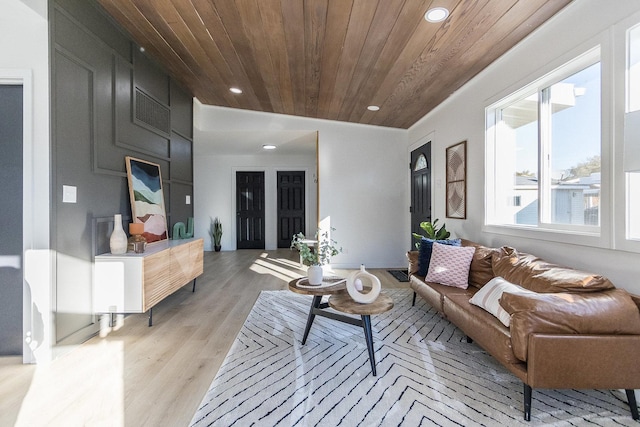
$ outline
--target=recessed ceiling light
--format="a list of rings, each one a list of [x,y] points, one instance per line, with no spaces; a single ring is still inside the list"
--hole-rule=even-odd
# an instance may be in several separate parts
[[[366,108],[371,111],[376,111],[380,110],[380,107],[376,105],[371,105]]]
[[[230,91],[236,94],[241,94],[242,92],[242,90],[236,87],[232,87],[231,86]]]
[[[449,15],[449,10],[445,8],[441,7],[437,7],[431,9],[427,11],[425,15],[425,19],[430,22],[435,23],[440,22],[446,19]]]
[[[267,150],[271,150],[276,149],[276,146],[271,144],[266,144],[262,146],[263,148],[263,149]]]

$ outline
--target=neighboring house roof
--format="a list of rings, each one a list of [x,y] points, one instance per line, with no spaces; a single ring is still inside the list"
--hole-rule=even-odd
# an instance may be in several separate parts
[[[584,190],[591,189],[599,189],[601,182],[601,173],[593,173],[587,177],[580,177],[568,180],[553,179],[552,184],[555,188],[570,189],[580,189]],[[515,187],[518,188],[524,189],[524,187],[538,187],[538,178],[535,176],[527,176],[515,175]]]

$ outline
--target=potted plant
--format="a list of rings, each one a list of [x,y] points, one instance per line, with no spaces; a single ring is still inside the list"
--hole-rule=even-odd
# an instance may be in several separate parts
[[[328,264],[332,256],[334,256],[342,252],[342,248],[337,248],[337,242],[329,238],[329,231],[322,233],[319,229],[315,235],[315,240],[308,240],[303,233],[294,234],[291,244],[291,249],[296,249],[300,252],[300,256],[303,263],[308,266],[308,281],[310,285],[320,285],[322,282],[322,277],[323,273],[322,266]]]
[[[214,251],[219,252],[221,249],[221,238],[223,233],[222,226],[221,222],[217,216],[216,218],[211,221],[210,234],[212,239],[212,243],[214,248]]]
[[[433,240],[443,240],[448,238],[452,234],[448,231],[447,231],[443,223],[441,227],[437,227],[438,219],[436,219],[432,222],[425,221],[420,223],[420,227],[426,234],[426,236],[416,233],[412,233],[413,237],[419,240],[415,245],[418,250],[420,246],[420,241],[422,237],[426,237]]]

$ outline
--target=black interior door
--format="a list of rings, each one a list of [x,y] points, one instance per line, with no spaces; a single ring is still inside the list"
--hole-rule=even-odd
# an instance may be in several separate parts
[[[411,152],[411,232],[420,232],[419,224],[424,221],[431,221],[431,175],[430,171],[431,159],[430,141]],[[412,238],[411,248],[414,248],[415,239]]]
[[[292,236],[300,232],[305,232],[305,171],[277,171],[277,189],[278,195],[277,199],[278,207],[278,240],[277,244],[278,248],[286,248],[290,247]]]
[[[0,198],[2,205],[0,212],[0,228],[2,236],[0,240],[0,356],[9,355],[22,355],[23,285],[22,255],[23,249],[23,103],[23,87],[16,85],[0,85]]]
[[[265,220],[264,216],[265,198],[264,172],[236,172],[236,195],[237,225],[236,229],[237,239],[237,249],[265,249],[265,232],[264,228]]]

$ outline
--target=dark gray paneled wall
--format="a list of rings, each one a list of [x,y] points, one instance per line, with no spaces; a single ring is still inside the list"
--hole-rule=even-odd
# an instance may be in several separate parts
[[[22,257],[23,253],[23,131],[23,86],[0,85],[0,198],[2,205],[0,209],[0,280],[0,356],[11,355],[22,355],[23,285]]]
[[[52,248],[56,250],[55,317],[56,343],[74,343],[83,341],[97,331],[92,305],[92,264],[94,255],[108,251],[108,241],[114,213],[122,213],[125,224],[132,220],[124,156],[131,156],[160,164],[162,174],[169,233],[176,221],[185,222],[193,213],[192,204],[186,205],[186,196],[193,195],[192,160],[192,97],[178,86],[158,64],[143,54],[93,1],[79,0],[57,0],[51,4],[52,66],[52,181],[54,197],[52,201]],[[77,190],[77,203],[62,203],[63,185],[75,186]],[[160,125],[146,119],[148,111],[152,118],[160,118]]]

